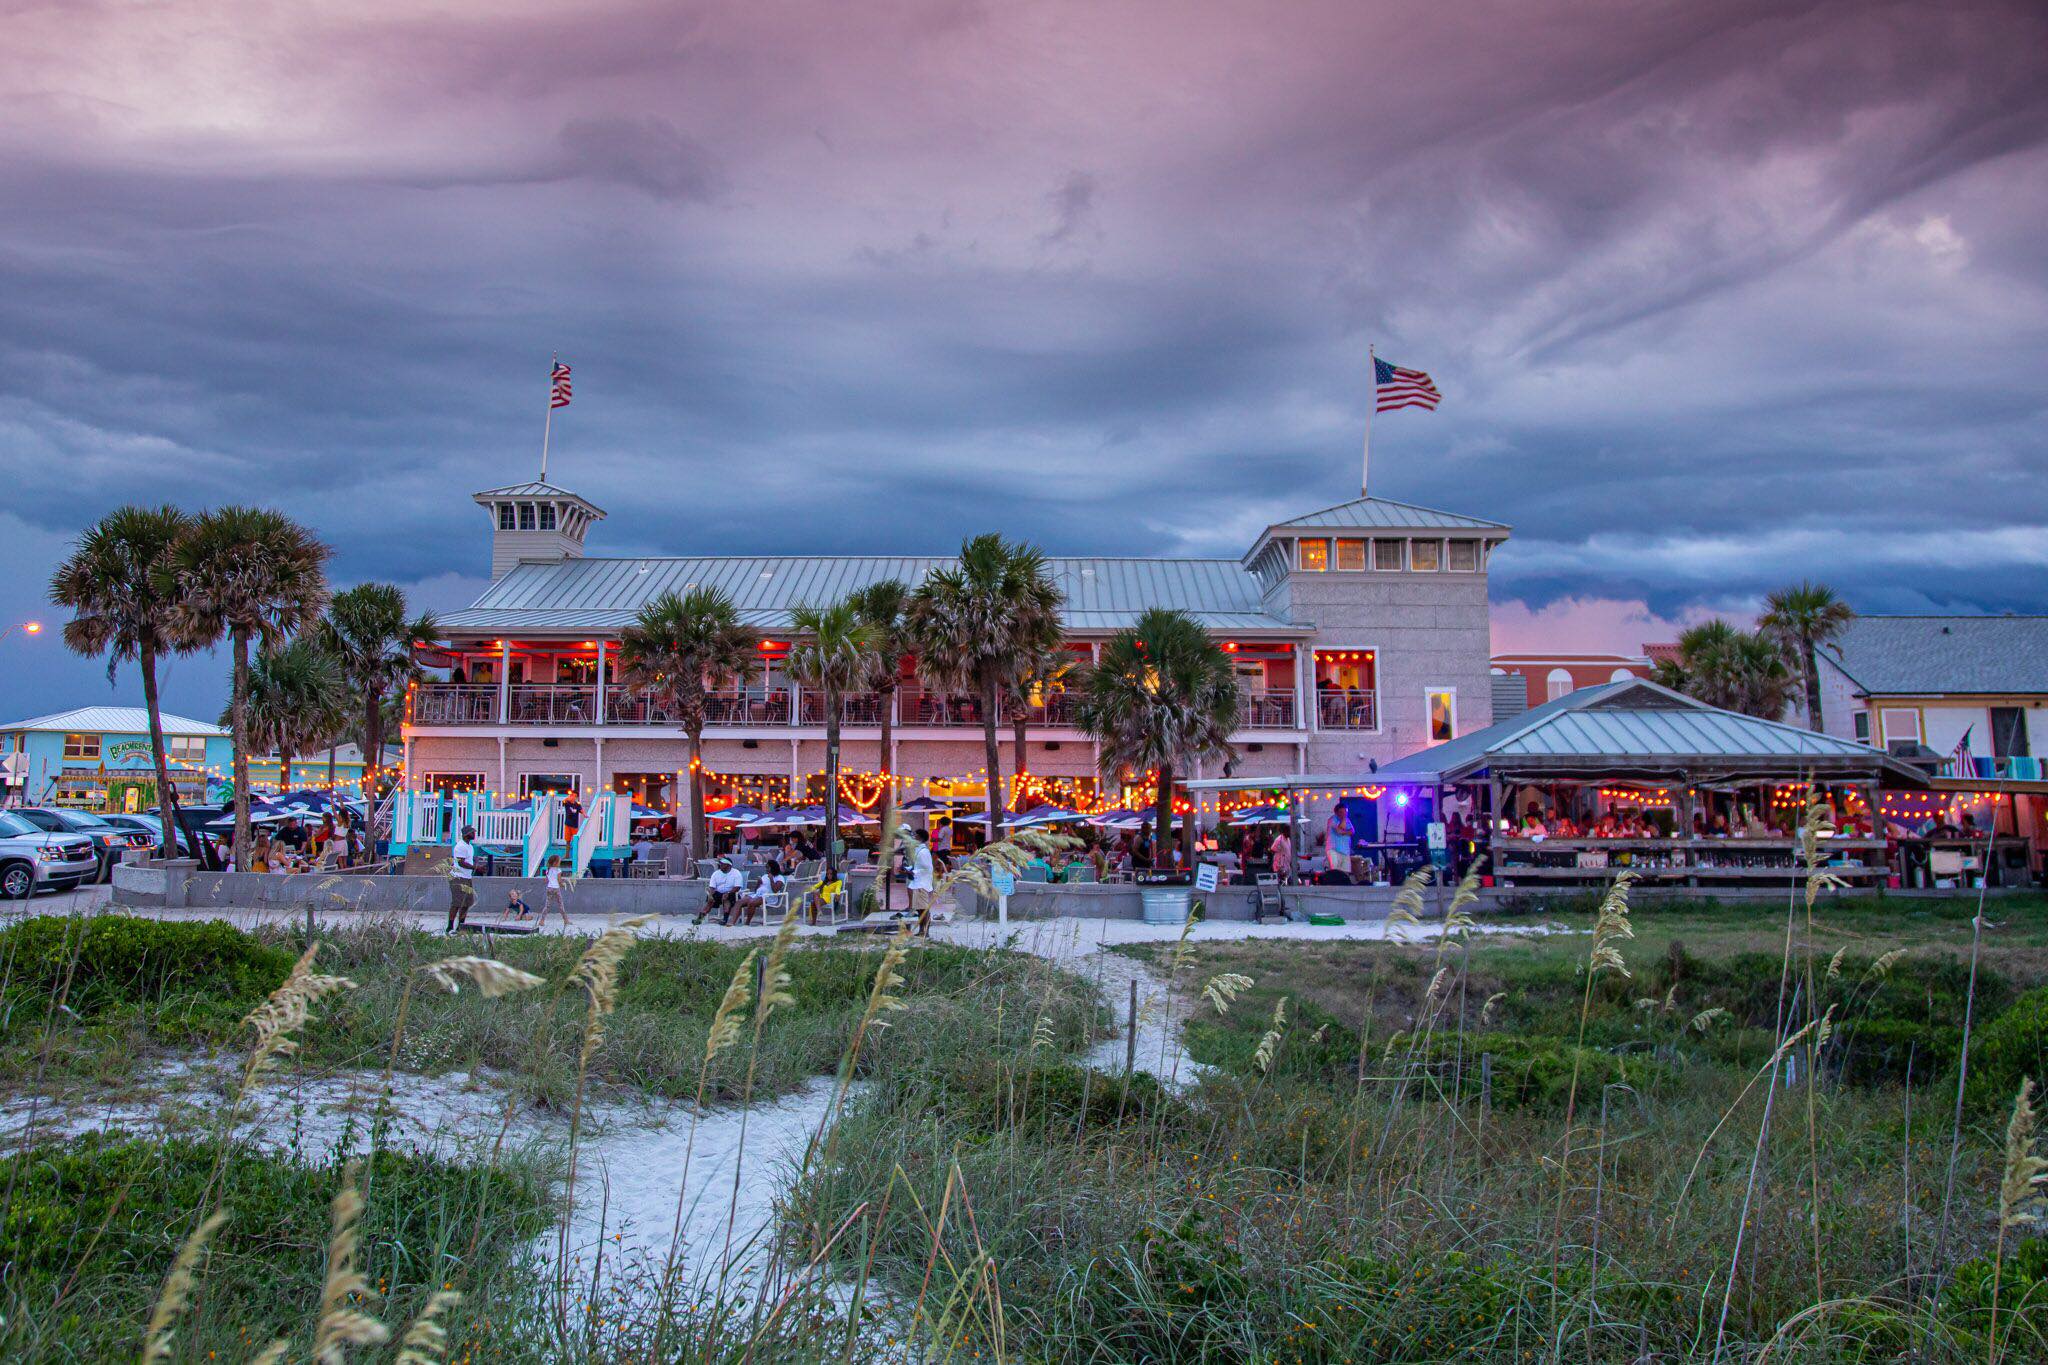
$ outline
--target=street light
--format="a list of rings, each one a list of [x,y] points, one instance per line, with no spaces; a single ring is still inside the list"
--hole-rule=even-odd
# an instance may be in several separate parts
[[[0,641],[4,639],[18,628],[26,635],[39,635],[44,628],[40,622],[31,620],[18,625],[10,625],[0,630]]]

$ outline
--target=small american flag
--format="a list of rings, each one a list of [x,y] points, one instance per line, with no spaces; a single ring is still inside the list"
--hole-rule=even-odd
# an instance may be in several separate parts
[[[1434,411],[1442,396],[1430,376],[1424,372],[1400,367],[1374,357],[1377,399],[1376,411],[1383,412],[1406,407],[1419,407]]]
[[[550,408],[566,407],[572,400],[571,368],[557,360],[553,365],[551,376],[551,393]]]
[[[1975,776],[1972,752],[1970,748],[1970,736],[1974,727],[1969,725],[1950,754],[1950,776],[1967,778]]]

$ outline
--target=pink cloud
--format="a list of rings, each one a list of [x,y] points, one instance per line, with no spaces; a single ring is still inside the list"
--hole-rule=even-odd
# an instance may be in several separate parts
[[[1490,609],[1492,652],[1555,654],[1582,653],[1641,654],[1646,643],[1672,642],[1683,629],[1719,615],[1747,628],[1755,618],[1749,609],[1719,610],[1707,604],[1691,604],[1668,616],[1653,611],[1645,600],[1570,596],[1537,607],[1518,599],[1495,601]]]

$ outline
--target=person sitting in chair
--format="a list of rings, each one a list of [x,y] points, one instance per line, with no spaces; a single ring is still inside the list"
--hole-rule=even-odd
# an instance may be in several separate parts
[[[700,925],[705,917],[714,911],[721,912],[721,923],[730,923],[729,912],[737,907],[739,896],[745,889],[745,875],[735,868],[729,856],[720,856],[715,870],[709,879],[705,906],[694,922]]]

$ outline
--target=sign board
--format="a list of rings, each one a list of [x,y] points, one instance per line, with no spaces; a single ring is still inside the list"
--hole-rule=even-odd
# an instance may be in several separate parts
[[[27,783],[31,761],[26,753],[16,751],[0,756],[0,785],[13,786],[21,786]]]
[[[1447,849],[1447,833],[1446,824],[1441,821],[1433,821],[1428,824],[1426,830],[1427,846],[1430,851],[1441,851]]]
[[[1014,893],[1016,886],[1016,878],[1013,872],[998,868],[991,872],[991,884],[997,895],[1006,897]]]
[[[153,764],[153,751],[149,741],[145,738],[110,741],[106,743],[102,762],[107,766],[119,766],[133,764],[148,765]]]
[[[1204,863],[1197,868],[1195,876],[1195,886],[1197,890],[1207,893],[1216,891],[1218,887],[1220,870],[1216,863]]]

